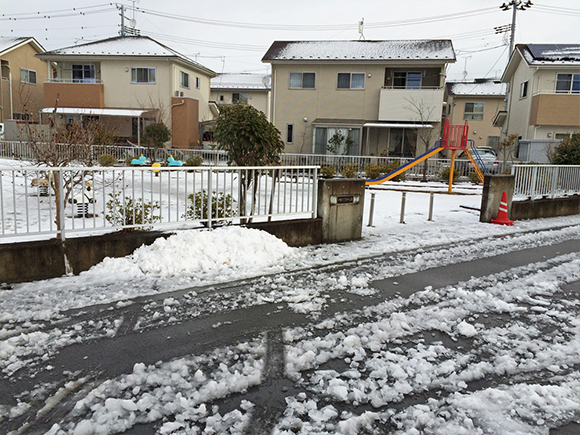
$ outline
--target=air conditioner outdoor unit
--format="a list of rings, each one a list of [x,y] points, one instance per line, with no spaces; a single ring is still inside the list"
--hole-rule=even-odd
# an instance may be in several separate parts
[[[179,91],[175,91],[175,97],[178,97],[179,95]]]
[[[184,96],[184,92],[182,90],[180,93],[181,98],[182,97]]]

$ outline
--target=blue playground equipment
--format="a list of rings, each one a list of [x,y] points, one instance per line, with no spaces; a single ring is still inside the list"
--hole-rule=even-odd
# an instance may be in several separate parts
[[[171,155],[167,158],[168,162],[168,165],[171,166],[182,166],[182,161],[180,160],[175,160],[173,156]]]
[[[132,165],[137,165],[141,166],[145,164],[146,162],[146,157],[143,155],[142,155],[137,159],[132,159],[131,164]]]

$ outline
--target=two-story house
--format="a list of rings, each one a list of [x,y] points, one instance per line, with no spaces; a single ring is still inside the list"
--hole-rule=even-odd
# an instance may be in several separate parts
[[[261,60],[272,65],[272,88],[271,121],[280,130],[288,152],[326,154],[415,156],[425,150],[425,145],[418,140],[419,129],[435,129],[438,140],[442,115],[446,66],[456,60],[451,40],[414,40],[362,41],[275,41]]]
[[[44,114],[55,117],[55,122],[79,121],[84,118],[98,119],[109,127],[117,137],[139,143],[146,123],[162,119],[172,131],[171,146],[175,148],[199,148],[199,123],[215,117],[210,108],[210,81],[216,73],[170,48],[146,36],[119,36],[95,42],[54,50],[36,55],[57,71],[44,85]]]
[[[469,138],[474,141],[476,147],[487,146],[495,148],[499,144],[500,130],[492,124],[499,112],[504,111],[507,85],[497,80],[489,79],[477,79],[471,82],[446,82],[447,117],[452,125],[464,124],[467,119],[469,127]]]
[[[0,38],[0,123],[5,120],[28,121],[35,117],[43,106],[43,83],[47,77],[47,67],[45,62],[35,57],[35,55],[44,51],[43,47],[32,37],[18,37],[14,38]]]
[[[512,54],[501,80],[509,85],[509,94],[507,111],[500,114],[495,121],[502,129],[502,135],[517,134],[522,140],[542,140],[565,139],[575,132],[580,132],[580,44],[517,44]]]
[[[241,73],[223,73],[211,79],[211,90],[210,99],[215,102],[217,106],[228,104],[247,104],[252,106],[264,113],[268,118],[270,114],[270,104],[271,74]]]

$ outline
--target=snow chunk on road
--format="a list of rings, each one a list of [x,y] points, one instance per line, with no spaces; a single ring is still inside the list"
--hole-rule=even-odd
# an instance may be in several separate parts
[[[463,321],[457,325],[457,331],[462,335],[466,337],[472,337],[476,335],[477,335],[477,331],[475,327],[472,325],[464,321]]]

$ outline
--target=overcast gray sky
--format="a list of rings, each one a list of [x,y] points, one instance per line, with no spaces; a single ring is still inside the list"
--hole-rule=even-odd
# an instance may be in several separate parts
[[[496,34],[493,28],[511,24],[512,11],[501,11],[500,6],[510,0],[222,0],[128,0],[112,4],[101,0],[0,0],[0,37],[19,36],[33,36],[48,50],[118,36],[121,17],[115,5],[124,4],[127,9],[125,15],[128,19],[135,18],[137,29],[217,72],[269,72],[269,65],[261,63],[261,58],[274,40],[356,40],[360,38],[358,22],[364,19],[363,34],[366,40],[412,39],[452,39],[458,61],[448,69],[448,81],[460,81],[467,70],[467,80],[482,77],[499,77],[507,62],[509,34]],[[515,43],[580,43],[580,0],[532,0],[533,4],[529,9],[517,12]]]

